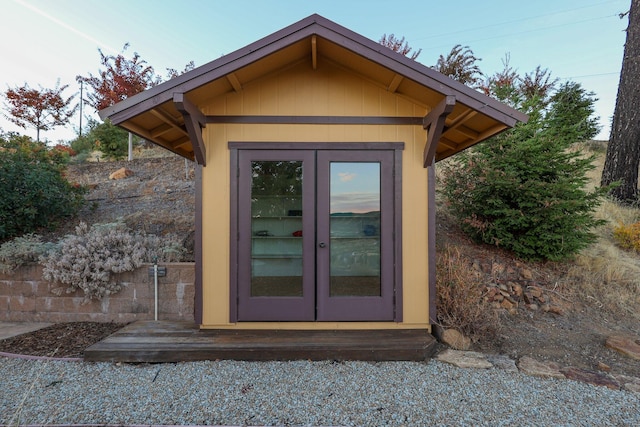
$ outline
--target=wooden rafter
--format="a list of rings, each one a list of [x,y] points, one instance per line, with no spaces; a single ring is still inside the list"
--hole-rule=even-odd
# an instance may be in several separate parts
[[[448,149],[455,150],[457,147],[459,145],[443,136],[440,139],[439,144],[443,146]]]
[[[149,140],[153,139],[151,134],[145,129],[133,123],[127,123],[125,128],[129,131],[134,133],[144,138]]]
[[[445,134],[449,132],[455,132],[463,135],[468,138],[473,139],[477,139],[479,135],[479,133],[467,127],[467,126],[460,125],[454,128],[446,128],[443,134]]]
[[[181,123],[176,119],[164,111],[158,108],[150,110],[151,114],[152,114],[173,128],[186,135],[187,135],[187,131],[183,127],[182,123]]]
[[[202,166],[206,166],[206,155],[204,142],[202,136],[202,129],[206,124],[206,119],[204,115],[195,104],[192,103],[186,98],[184,93],[177,92],[179,93],[174,93],[173,101],[177,109],[183,116],[185,124],[193,149],[195,159],[198,164]]]
[[[404,78],[404,77],[398,74],[395,74],[392,80],[387,89],[390,93],[395,93]]]
[[[166,123],[164,123],[150,130],[150,132],[151,136],[155,138],[160,136],[174,129],[174,127]]]
[[[463,124],[473,117],[478,114],[478,111],[470,109],[469,109],[464,112],[463,113],[458,115],[447,123],[447,127],[448,129],[452,129],[457,127]]]
[[[235,73],[231,73],[227,74],[226,77],[228,81],[231,85],[236,93],[240,92],[242,90],[242,86],[240,82]]]
[[[423,128],[427,130],[427,140],[424,148],[423,157],[423,167],[430,167],[434,161],[436,153],[436,149],[442,134],[447,116],[451,113],[456,104],[456,96],[448,95],[433,109],[423,118]]]
[[[317,39],[315,34],[311,38],[311,44],[312,62],[312,66],[313,70],[317,70]]]

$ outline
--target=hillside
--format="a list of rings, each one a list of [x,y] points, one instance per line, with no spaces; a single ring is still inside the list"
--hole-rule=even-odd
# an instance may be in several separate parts
[[[159,151],[165,157],[135,158],[131,161],[103,162],[91,162],[68,166],[67,176],[69,180],[88,187],[89,191],[85,198],[87,202],[76,220],[66,224],[63,228],[56,231],[55,235],[62,235],[73,232],[75,226],[81,221],[91,224],[112,222],[121,218],[133,229],[159,235],[175,234],[188,250],[187,261],[193,259],[194,211],[195,207],[194,164],[176,155],[165,155]],[[123,167],[131,170],[133,174],[123,179],[109,180],[110,174]],[[144,150],[152,152],[157,150]]]
[[[497,333],[473,344],[472,348],[489,353],[505,354],[515,359],[527,355],[538,360],[553,361],[561,365],[595,370],[600,369],[640,377],[640,363],[604,346],[607,337],[615,333],[640,334],[640,316],[636,309],[640,301],[640,259],[635,255],[622,252],[612,244],[610,226],[619,220],[638,221],[638,210],[622,210],[613,204],[604,204],[598,214],[612,223],[600,230],[602,240],[570,263],[525,263],[496,248],[475,244],[465,237],[448,215],[442,201],[438,199],[437,230],[437,247],[439,252],[450,246],[456,248],[468,269],[472,269],[482,277],[481,287],[486,300],[482,308],[495,313]],[[56,232],[57,237],[72,231],[80,219],[90,224],[109,222],[121,217],[133,228],[157,234],[175,233],[190,251],[192,257],[194,225],[194,193],[193,164],[173,155],[160,158],[141,158],[131,161],[88,163],[69,166],[68,179],[88,186],[87,203],[77,219]],[[541,297],[529,303],[520,296],[510,295],[515,302],[513,306],[502,304],[496,299],[486,297],[491,288],[501,290],[506,288],[513,293],[518,287],[539,290]],[[134,175],[118,180],[110,180],[108,175],[122,167],[130,169]],[[599,173],[597,168],[592,174],[595,182]]]

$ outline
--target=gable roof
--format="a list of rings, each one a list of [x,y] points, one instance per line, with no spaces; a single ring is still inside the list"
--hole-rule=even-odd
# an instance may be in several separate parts
[[[325,58],[366,79],[425,107],[430,113],[423,118],[399,118],[398,123],[420,124],[429,130],[429,140],[425,149],[425,163],[445,158],[515,125],[518,121],[527,121],[526,115],[390,49],[316,14],[314,14],[245,47],[127,99],[99,112],[100,117],[187,158],[195,159],[204,165],[200,128],[209,123],[233,122],[234,118],[208,117],[201,113],[201,107],[214,97],[233,91],[240,91],[244,85],[267,74],[280,70],[295,62],[307,59],[315,65],[317,60]],[[340,123],[350,123],[346,117]]]

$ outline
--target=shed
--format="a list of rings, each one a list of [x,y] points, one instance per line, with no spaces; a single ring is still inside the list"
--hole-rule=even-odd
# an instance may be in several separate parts
[[[101,111],[99,116],[196,163],[196,322],[205,329],[430,329],[435,317],[435,163],[528,119],[525,115],[507,106],[321,16],[312,15],[254,43]]]

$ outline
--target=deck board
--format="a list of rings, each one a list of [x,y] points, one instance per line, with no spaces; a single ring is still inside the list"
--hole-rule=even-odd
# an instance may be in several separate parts
[[[141,362],[152,363],[228,359],[233,360],[364,360],[370,361],[407,360],[421,361],[430,358],[435,350],[436,340],[425,330],[412,329],[374,330],[201,330],[189,322],[139,321],[129,325],[102,341],[85,350],[84,359],[88,361]]]

